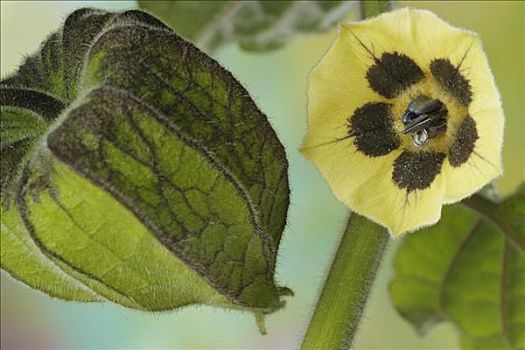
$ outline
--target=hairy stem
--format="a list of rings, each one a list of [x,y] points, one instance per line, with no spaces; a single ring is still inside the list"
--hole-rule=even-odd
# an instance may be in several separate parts
[[[375,276],[380,264],[389,237],[384,228],[356,214],[352,214],[341,240],[324,285],[309,326],[301,347],[302,350],[315,349],[345,349],[350,348],[366,304]],[[360,0],[361,18],[365,18],[375,16],[390,9],[392,3],[388,0]]]
[[[342,237],[305,337],[301,349],[345,349],[350,347],[360,320],[387,242],[389,238],[388,234],[384,228],[356,214],[352,214]]]

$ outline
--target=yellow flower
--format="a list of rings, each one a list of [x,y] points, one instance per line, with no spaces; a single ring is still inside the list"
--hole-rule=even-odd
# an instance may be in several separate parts
[[[335,42],[310,74],[308,93],[308,129],[302,151],[319,169],[328,182],[335,196],[353,210],[388,228],[393,236],[439,221],[442,205],[459,201],[475,192],[502,173],[501,152],[504,119],[499,94],[478,36],[474,33],[451,26],[430,12],[406,8],[383,14],[369,20],[341,25]]]

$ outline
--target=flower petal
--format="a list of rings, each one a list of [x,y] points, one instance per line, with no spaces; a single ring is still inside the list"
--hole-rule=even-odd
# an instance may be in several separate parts
[[[418,152],[405,151],[394,161],[393,168],[392,179],[398,188],[405,189],[409,192],[417,190],[425,190],[430,187],[437,176],[441,171],[442,165],[446,155],[438,152]]]
[[[473,33],[450,25],[430,11],[407,8],[397,10],[386,13],[365,21],[343,24],[343,27],[355,35],[378,59],[385,52],[398,52],[412,59],[424,72],[429,70],[428,64],[435,58],[448,57],[454,62],[461,60],[467,50],[477,36]],[[367,52],[361,47],[360,53],[366,56]]]
[[[385,155],[398,148],[401,143],[399,135],[395,132],[389,104],[383,103],[368,103],[363,106],[359,107],[349,119],[349,136],[354,138],[354,143],[357,150],[371,157],[376,157]]]
[[[469,80],[460,72],[459,67],[462,62],[458,63],[457,66],[452,64],[448,58],[436,58],[431,62],[430,67],[432,74],[443,88],[463,105],[468,106],[472,101],[472,89]]]
[[[483,51],[479,38],[475,35],[471,34],[473,41],[463,56],[458,60],[452,62],[469,83],[472,90],[472,100],[468,106],[469,114],[475,126],[477,137],[472,151],[465,160],[458,164],[454,164],[454,158],[450,153],[454,151],[454,143],[449,151],[449,161],[445,162],[443,171],[448,179],[445,200],[446,204],[456,202],[474,193],[486,184],[502,174],[503,170],[501,150],[503,143],[504,115],[501,105],[501,99],[486,57]],[[465,121],[460,125],[456,127],[456,140],[462,136],[462,127]],[[465,139],[467,135],[463,135],[463,147],[466,147]]]
[[[393,98],[397,96],[407,88],[412,85],[424,79],[424,73],[414,61],[409,57],[403,54],[396,52],[385,52],[379,57],[374,56],[374,64],[367,70],[367,79],[372,90],[385,97],[389,98]]]
[[[343,140],[319,146],[308,147],[309,141],[305,141],[305,145],[301,151],[312,163],[316,165],[329,184],[332,191],[338,200],[346,203],[361,187],[366,186],[370,178],[384,177],[386,172],[390,169],[393,161],[401,152],[396,150],[384,156],[372,158],[361,152],[357,151],[356,147],[351,139],[343,139]]]
[[[334,140],[333,136],[337,133],[339,137],[346,135],[345,125],[348,119],[358,107],[370,102],[386,102],[386,100],[369,89],[366,74],[368,68],[373,61],[369,57],[362,53],[362,49],[357,41],[345,28],[341,26],[337,39],[320,63],[313,69],[309,76],[308,99],[308,119],[309,131],[315,130],[316,142],[328,142]],[[305,146],[311,141],[307,135]],[[338,133],[333,130],[340,129]]]
[[[393,180],[395,170],[392,164],[386,169],[394,169],[390,172],[385,172],[374,174],[355,191],[342,201],[354,211],[386,227],[394,237],[408,231],[412,231],[423,226],[431,225],[439,220],[441,213],[441,203],[446,187],[446,181],[442,173],[436,173],[429,185],[423,190],[402,188]],[[412,166],[418,166],[417,158],[413,160]]]
[[[462,147],[467,149],[459,150],[462,162],[459,164],[454,162],[453,159],[459,157],[451,154],[454,150],[454,143],[449,152],[448,159],[443,166],[443,172],[447,180],[447,188],[444,201],[447,203],[454,203],[472,194],[491,181],[502,174],[501,153],[501,149],[503,138],[503,112],[500,106],[471,113],[471,118],[467,117],[458,130],[456,137],[463,137]],[[475,129],[477,134],[477,138],[473,145],[472,152],[468,152],[469,148],[468,140],[470,136],[462,136],[465,123],[469,120],[475,124]]]

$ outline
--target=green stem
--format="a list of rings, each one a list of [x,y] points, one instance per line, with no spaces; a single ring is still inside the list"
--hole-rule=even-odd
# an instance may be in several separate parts
[[[366,18],[375,16],[383,12],[388,12],[391,8],[391,1],[387,0],[364,0],[360,2],[361,18]]]
[[[495,203],[479,194],[474,194],[474,195],[460,202],[460,204],[466,207],[480,215],[484,219],[496,227],[501,234],[505,237],[517,248],[521,251],[524,251],[525,241],[518,233],[517,235],[515,231],[498,211],[499,205]]]
[[[467,198],[459,203],[479,214],[490,222],[496,226],[500,226],[505,223],[500,219],[498,215],[495,215],[495,211],[497,208],[497,204],[479,194],[475,194],[468,198]]]
[[[352,214],[342,237],[331,267],[302,345],[301,349],[344,349],[349,348],[352,342],[377,270],[379,266],[387,242],[389,238],[388,234],[384,228],[357,214]]]
[[[330,269],[301,347],[302,350],[317,349],[345,349],[350,347],[357,329],[377,271],[379,267],[389,237],[384,228],[356,214],[351,214]],[[378,15],[391,9],[391,1],[387,0],[360,0],[361,18],[366,18]]]

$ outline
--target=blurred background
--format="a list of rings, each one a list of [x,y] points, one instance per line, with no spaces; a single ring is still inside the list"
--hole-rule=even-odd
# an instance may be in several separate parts
[[[216,52],[216,59],[242,82],[259,106],[268,116],[286,148],[290,163],[292,198],[288,223],[280,249],[277,272],[279,282],[294,289],[296,296],[288,300],[286,308],[267,318],[268,336],[259,335],[252,315],[203,307],[191,307],[175,312],[149,314],[130,310],[111,304],[89,304],[69,303],[53,299],[16,282],[3,272],[1,278],[1,348],[84,349],[153,348],[204,349],[245,349],[258,348],[293,349],[298,347],[336,244],[347,217],[347,209],[336,200],[319,174],[298,152],[306,126],[306,76],[324,53],[334,38],[335,31],[324,34],[295,37],[284,49],[264,54],[245,53],[232,44]],[[517,184],[525,179],[525,109],[524,83],[525,3],[520,1],[492,1],[445,2],[401,1],[395,5],[429,9],[454,25],[471,29],[481,34],[487,54],[502,96],[506,119],[506,129],[504,155],[505,176],[496,183],[503,194],[511,192]],[[1,1],[1,76],[13,72],[24,56],[34,51],[48,34],[58,28],[69,12],[87,6],[108,9],[122,9],[136,7],[134,1],[66,1]],[[408,323],[401,319],[390,304],[387,289],[392,272],[391,262],[397,243],[390,246],[375,284],[358,337],[354,345],[355,349],[458,349],[458,339],[452,326],[440,323],[424,337],[418,336]],[[349,13],[349,19],[355,18],[357,13]]]

